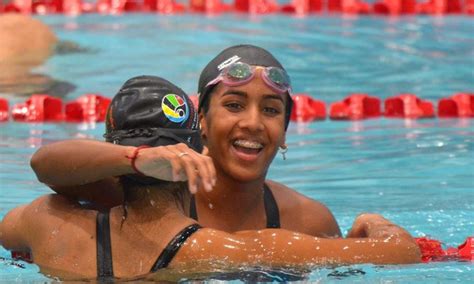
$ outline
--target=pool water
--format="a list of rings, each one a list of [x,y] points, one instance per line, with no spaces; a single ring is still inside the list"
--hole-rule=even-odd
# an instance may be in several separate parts
[[[329,104],[342,99],[350,93],[364,92],[383,99],[400,93],[412,93],[433,102],[458,92],[474,92],[474,19],[462,16],[436,17],[368,17],[312,16],[304,18],[277,15],[256,17],[234,14],[209,17],[191,14],[171,16],[133,14],[124,16],[85,15],[80,17],[49,16],[40,18],[53,27],[61,39],[74,41],[90,51],[56,56],[34,71],[75,85],[76,89],[63,98],[68,101],[86,93],[98,93],[111,97],[125,80],[135,75],[150,74],[166,77],[191,94],[195,92],[200,71],[211,58],[226,46],[239,43],[252,43],[269,49],[280,59],[292,78],[295,93],[306,93]],[[474,236],[474,121],[470,119],[439,119],[409,120],[380,118],[361,121],[321,121],[303,124],[291,123],[287,135],[288,152],[286,160],[276,156],[269,173],[269,178],[282,182],[315,199],[323,201],[332,211],[345,234],[355,217],[362,212],[377,212],[403,226],[415,236],[430,236],[442,241],[448,246],[458,246],[469,236]],[[80,138],[102,139],[104,124],[29,124],[9,122],[0,124],[0,218],[13,208],[51,191],[37,181],[29,165],[30,156],[42,145],[63,139]],[[315,269],[307,275],[307,281],[329,283],[430,283],[451,282],[468,283],[474,280],[473,262],[439,262],[426,264],[395,266],[360,265],[348,267]],[[39,274],[37,265],[11,261],[9,252],[0,247],[0,280],[8,282],[46,282],[55,280]],[[25,99],[8,96],[11,104]]]

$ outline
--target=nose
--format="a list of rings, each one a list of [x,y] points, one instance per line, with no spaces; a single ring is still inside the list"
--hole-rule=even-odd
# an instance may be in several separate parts
[[[239,127],[243,129],[247,129],[250,132],[256,132],[263,131],[264,129],[264,125],[262,121],[262,119],[258,106],[249,106],[245,111],[242,116],[241,120],[239,122]]]

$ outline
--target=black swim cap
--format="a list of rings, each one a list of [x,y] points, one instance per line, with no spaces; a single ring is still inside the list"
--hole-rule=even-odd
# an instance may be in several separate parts
[[[285,70],[279,61],[269,52],[263,48],[252,45],[237,45],[225,49],[209,62],[201,73],[198,86],[199,102],[199,110],[200,112],[203,105],[209,99],[209,95],[214,86],[205,87],[209,82],[215,79],[226,66],[236,62],[243,62],[254,66],[273,67],[278,67]],[[287,129],[293,104],[293,100],[288,92],[285,117],[285,130]]]
[[[106,132],[104,136],[106,141],[121,145],[134,146],[146,145],[153,147],[184,143],[197,152],[202,152],[202,146],[198,126],[197,114],[191,100],[185,92],[167,80],[153,76],[139,76],[126,81],[114,98],[109,106],[106,119]]]

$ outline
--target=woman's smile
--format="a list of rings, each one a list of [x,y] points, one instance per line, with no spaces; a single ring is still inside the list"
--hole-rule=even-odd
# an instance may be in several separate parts
[[[233,141],[232,145],[232,149],[237,158],[248,162],[252,162],[258,159],[259,155],[262,151],[264,147],[264,145],[260,142],[249,139],[237,139]]]

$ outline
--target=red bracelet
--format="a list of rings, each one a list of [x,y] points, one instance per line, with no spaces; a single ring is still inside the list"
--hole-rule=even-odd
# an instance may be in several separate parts
[[[138,156],[140,150],[146,148],[150,148],[150,146],[144,145],[143,145],[141,146],[136,147],[132,155],[133,156],[124,156],[127,158],[131,160],[131,166],[134,171],[138,174],[144,176],[146,175],[144,174],[138,170],[135,163]]]

